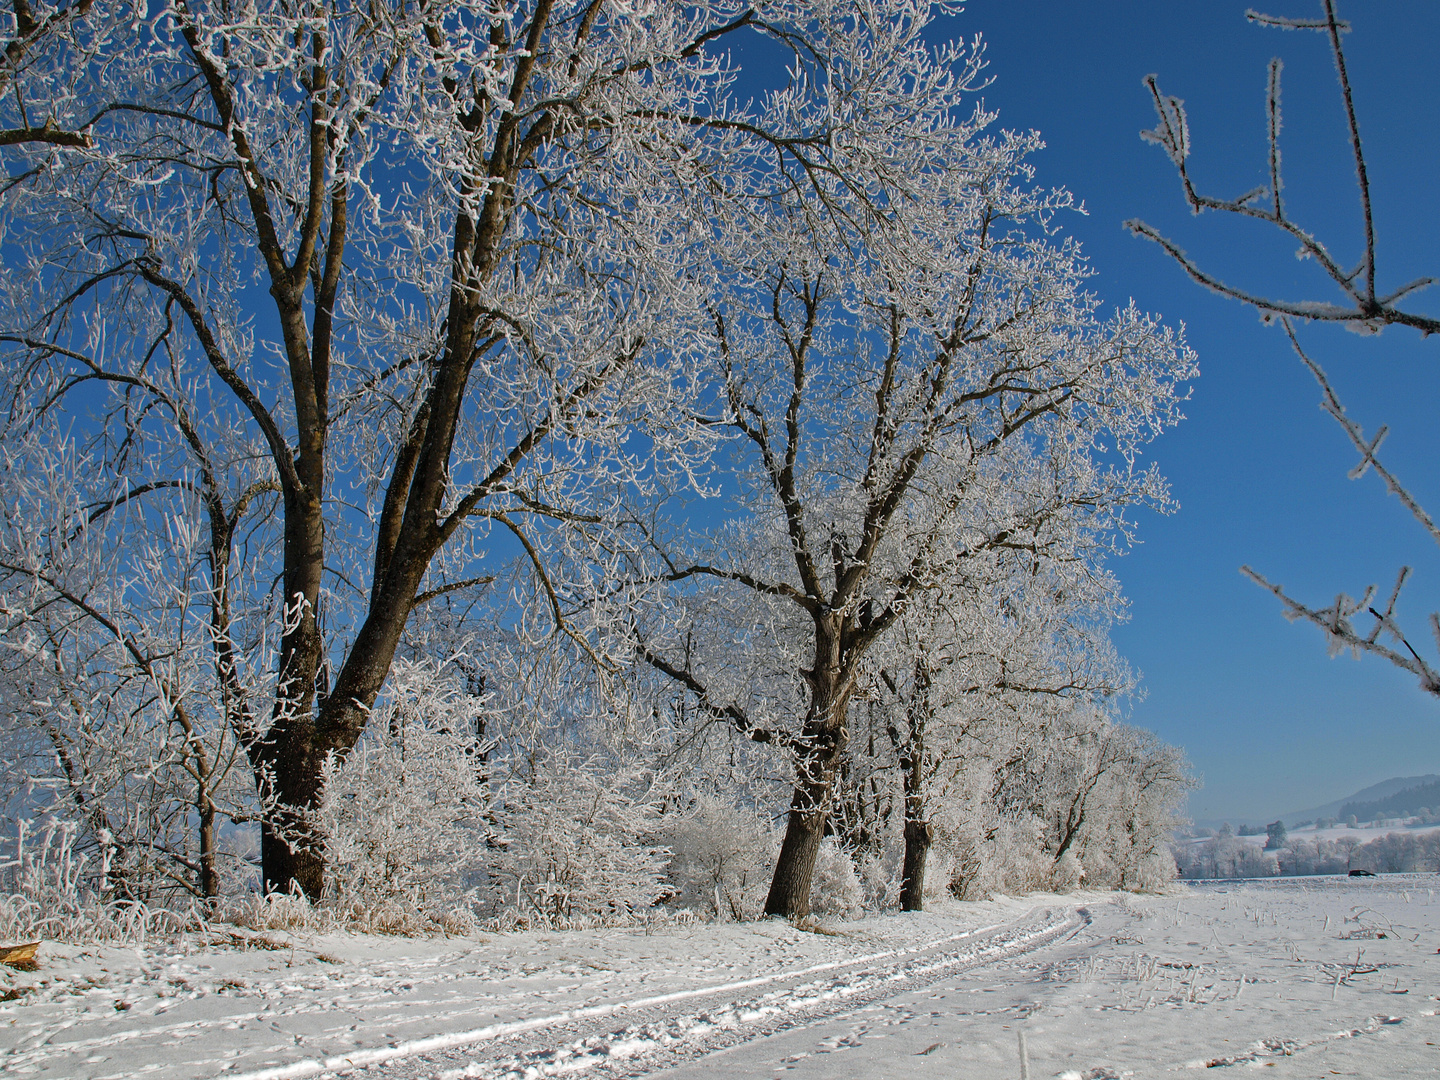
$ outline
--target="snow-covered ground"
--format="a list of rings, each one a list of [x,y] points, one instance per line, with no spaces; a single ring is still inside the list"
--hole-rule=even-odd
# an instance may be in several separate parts
[[[388,1080],[424,1077],[661,1076],[682,1080],[737,1078],[1021,1077],[1021,1035],[1030,1077],[1142,1077],[1228,1064],[1273,1068],[1275,1077],[1416,1076],[1440,1072],[1440,877],[1392,874],[1374,879],[1297,878],[1206,884],[1157,898],[1097,894],[1025,897],[842,923],[816,934],[774,922],[421,940],[340,935],[211,934],[142,949],[43,946],[39,971],[0,974],[0,1071],[33,1078],[283,1078],[354,1073]]]

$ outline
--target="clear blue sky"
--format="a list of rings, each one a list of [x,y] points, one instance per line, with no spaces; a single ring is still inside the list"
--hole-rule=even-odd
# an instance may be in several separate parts
[[[1355,457],[1339,427],[1318,411],[1319,391],[1276,329],[1263,327],[1253,312],[1199,289],[1155,247],[1125,233],[1120,222],[1138,216],[1159,227],[1204,263],[1242,282],[1296,298],[1334,299],[1318,271],[1256,226],[1189,216],[1164,153],[1136,137],[1155,117],[1141,79],[1155,71],[1164,90],[1185,99],[1191,120],[1193,172],[1208,193],[1229,198],[1265,182],[1264,90],[1268,58],[1284,57],[1286,194],[1291,212],[1351,265],[1362,252],[1360,218],[1333,67],[1322,35],[1255,28],[1244,19],[1245,0],[1103,0],[975,0],[951,27],[984,35],[994,83],[984,96],[1007,127],[1039,129],[1049,145],[1037,161],[1043,182],[1063,184],[1083,198],[1089,215],[1069,222],[1099,271],[1095,291],[1113,304],[1128,299],[1185,325],[1203,368],[1183,425],[1152,447],[1182,506],[1174,517],[1142,519],[1143,546],[1116,565],[1132,605],[1132,620],[1115,634],[1121,651],[1143,672],[1149,697],[1134,707],[1133,721],[1184,747],[1206,784],[1190,801],[1194,817],[1259,820],[1335,798],[1390,776],[1440,772],[1440,701],[1420,692],[1413,677],[1377,659],[1327,659],[1319,630],[1283,621],[1276,601],[1236,572],[1246,562],[1317,606],[1376,580],[1386,590],[1400,564],[1416,567],[1401,613],[1421,654],[1436,655],[1424,619],[1440,605],[1440,553],[1375,478],[1345,479]],[[1341,4],[1354,27],[1345,45],[1375,195],[1381,288],[1440,271],[1440,64],[1440,5],[1432,0]],[[1301,339],[1327,367],[1349,412],[1371,432],[1383,421],[1393,429],[1383,455],[1432,513],[1440,513],[1439,342],[1391,329],[1378,339],[1309,326]],[[1263,0],[1263,12],[1317,17],[1319,0]],[[1431,315],[1440,312],[1440,287],[1418,300]]]

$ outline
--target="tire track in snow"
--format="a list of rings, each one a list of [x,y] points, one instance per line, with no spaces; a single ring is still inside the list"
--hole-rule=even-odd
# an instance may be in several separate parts
[[[636,1010],[635,1021],[619,1029],[595,1030],[595,1025],[565,1024],[549,1029],[541,1046],[514,1037],[488,1045],[482,1058],[472,1049],[425,1055],[381,1071],[384,1080],[538,1080],[543,1077],[578,1074],[611,1080],[644,1076],[732,1046],[848,1013],[894,995],[922,988],[958,972],[1032,951],[1075,933],[1091,921],[1085,908],[1036,910],[1020,920],[955,936],[969,939],[962,948],[944,948],[957,938],[908,949],[748,982],[791,983],[743,1000],[726,1000],[706,1009],[682,1012],[657,1006]],[[716,997],[745,984],[687,992],[690,997]],[[836,972],[820,979],[804,979],[822,969]]]
[[[866,989],[876,996],[900,992],[921,979],[934,980],[963,967],[985,963],[1041,946],[1076,930],[1089,920],[1083,909],[1036,908],[1019,920],[972,929],[920,944],[753,978],[572,1010],[526,1020],[500,1023],[321,1058],[310,1058],[252,1072],[223,1072],[224,1080],[296,1080],[345,1074],[360,1070],[388,1080],[438,1076],[491,1075],[533,1076],[554,1075],[543,1063],[553,1057],[570,1063],[564,1072],[589,1070],[595,1075],[621,1075],[601,1066],[616,1065],[662,1050],[678,1053],[680,1043],[695,1046],[693,1053],[710,1052],[700,1044],[705,1035],[723,1041],[727,1031],[737,1036],[723,1046],[787,1026],[806,1006],[796,994],[803,987],[832,986],[807,1006],[813,1010],[829,1001],[829,1015],[855,1006]],[[733,1028],[722,1028],[699,1019],[704,1012],[683,1014],[675,1007],[682,1002],[721,997],[719,1011],[736,1004],[739,991],[795,984],[754,998],[762,1012],[745,1020],[737,1009]],[[621,1014],[636,1020],[619,1031],[595,1023]],[[681,1024],[687,1034],[667,1039],[661,1033],[669,1020]],[[769,1007],[791,994],[795,1009],[779,1014]],[[607,1046],[604,1053],[570,1049],[574,1044]],[[659,1037],[647,1040],[641,1031],[653,1027]]]

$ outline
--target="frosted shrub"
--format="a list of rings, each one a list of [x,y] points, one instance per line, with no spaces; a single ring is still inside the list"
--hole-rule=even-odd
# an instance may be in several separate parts
[[[1055,863],[1051,873],[1051,887],[1053,891],[1064,893],[1072,891],[1080,886],[1085,876],[1085,871],[1079,859],[1073,851],[1068,851]]]
[[[1174,882],[1177,876],[1177,862],[1167,847],[1140,856],[1128,872],[1127,887],[1140,892],[1158,892]]]
[[[1100,888],[1117,888],[1141,892],[1162,890],[1175,879],[1177,872],[1176,860],[1166,839],[1160,836],[1151,838],[1127,836],[1124,830],[1108,830],[1084,845],[1083,860],[1085,872],[1084,885]]]
[[[814,869],[810,897],[810,912],[818,918],[847,918],[857,916],[863,908],[864,894],[854,863],[848,852],[831,837],[826,837],[821,842]]]
[[[1044,825],[1034,818],[1018,820],[1002,820],[995,830],[987,855],[994,865],[993,877],[1000,891],[1009,894],[1048,890],[1052,885],[1051,877],[1054,866],[1054,854],[1046,850],[1043,841]]]
[[[663,833],[673,854],[669,866],[669,879],[675,891],[671,901],[678,906],[702,912],[712,912],[719,919],[749,920],[758,916],[763,906],[779,841],[770,824],[752,809],[737,807],[712,796],[700,796],[689,813],[674,816]]]
[[[302,894],[273,893],[266,895],[254,892],[222,903],[217,913],[221,921],[256,931],[327,932],[337,928],[338,922],[334,907],[329,905],[314,905]]]
[[[960,865],[960,853],[953,844],[937,843],[929,850],[923,900],[927,908],[936,901],[947,898],[965,898],[956,887],[965,874]]]
[[[155,933],[177,930],[193,921],[194,915],[190,910],[176,912],[133,901],[107,899],[88,884],[98,874],[103,881],[103,868],[96,869],[85,854],[77,850],[78,826],[71,822],[48,820],[37,823],[17,819],[14,823],[13,838],[0,861],[0,940],[15,942],[45,939],[75,943],[100,942],[140,945]]]
[[[880,847],[867,850],[858,858],[856,869],[861,885],[866,909],[882,911],[893,909],[898,905],[903,867],[903,844],[892,837],[886,837]],[[928,876],[930,882],[943,881],[943,877]],[[929,858],[935,858],[933,850]]]
[[[411,933],[429,929],[464,931],[472,927],[475,893],[484,875],[484,814],[488,806],[482,752],[476,736],[481,701],[457,688],[436,668],[397,661],[392,690],[376,709],[363,739],[345,760],[329,759],[324,770],[325,795],[317,817],[330,861],[324,901],[344,921],[368,931]]]
[[[537,924],[558,927],[621,923],[649,917],[650,910],[670,893],[665,871],[671,854],[658,840],[661,826],[654,774],[640,767],[581,759],[565,751],[534,754],[506,784],[495,815],[499,831],[489,852],[489,910],[502,926]]]
[[[927,899],[947,894],[959,900],[986,899],[991,889],[987,865],[982,856],[982,843],[979,838],[965,833],[952,834],[942,829],[930,854],[927,869]]]

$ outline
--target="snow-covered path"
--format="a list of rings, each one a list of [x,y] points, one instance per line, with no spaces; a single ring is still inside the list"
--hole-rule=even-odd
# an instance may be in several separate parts
[[[1074,907],[1040,909],[1002,929],[892,965],[878,963],[756,996],[604,1025],[579,1038],[573,1024],[510,1041],[524,1046],[478,1046],[418,1057],[376,1071],[387,1080],[438,1077],[527,1078],[550,1075],[716,1080],[926,1077],[1009,1080],[1022,1076],[1020,1038],[1023,1032],[1028,1076],[1080,1080],[1154,1076],[1227,1066],[1273,1067],[1275,1077],[1403,1077],[1440,1075],[1440,908],[1435,902],[1436,877],[1421,875],[1367,880],[1297,880],[1214,884],[1170,898],[1111,897]]]
[[[583,1016],[527,1031],[396,1061],[378,1072],[386,1080],[475,1077],[514,1078],[583,1074],[589,1077],[636,1077],[730,1047],[751,1047],[783,1032],[812,1030],[834,1017],[844,1017],[902,993],[919,991],[955,973],[1023,954],[1073,934],[1089,920],[1085,907],[1039,906],[1002,925],[962,932],[939,942],[821,965],[799,971],[622,1005],[600,1018]]]
[[[43,1080],[195,1080],[216,1076],[310,1077],[350,1063],[378,1063],[448,1046],[515,1045],[517,1038],[578,1020],[614,1027],[613,1015],[681,1005],[703,991],[708,997],[765,993],[776,980],[815,978],[864,966],[889,963],[1021,918],[1044,898],[959,905],[911,917],[886,916],[845,923],[833,934],[803,932],[782,922],[523,934],[421,940],[353,935],[217,934],[191,936],[142,949],[42,945],[40,970],[26,974],[0,967],[0,1071]]]
[[[51,948],[40,972],[0,977],[0,1072],[45,1080],[281,1078],[357,1073],[381,1080],[475,1077],[815,1078],[1015,1078],[1021,1076],[1019,1036],[1025,1034],[1030,1077],[1143,1077],[1228,1065],[1274,1068],[1273,1076],[1405,1077],[1440,1074],[1440,879],[1429,874],[1360,880],[1298,879],[1211,884],[1163,898],[1093,894],[949,905],[942,911],[867,919],[817,935],[774,923],[421,941],[335,936],[249,950],[191,940],[149,950]]]
[[[994,1080],[1021,1077],[1020,1037],[1023,1032],[1029,1077],[1086,1080],[1159,1076],[1227,1066],[1263,1067],[1271,1077],[1364,1077],[1368,1080],[1440,1075],[1440,1020],[1436,1017],[1440,980],[1440,908],[1432,907],[1434,877],[1396,892],[1394,880],[1320,890],[1283,882],[1221,887],[1170,900],[1144,899],[1092,906],[1087,926],[1053,945],[976,968],[828,1019],[645,1075],[672,1080],[888,1078]]]

